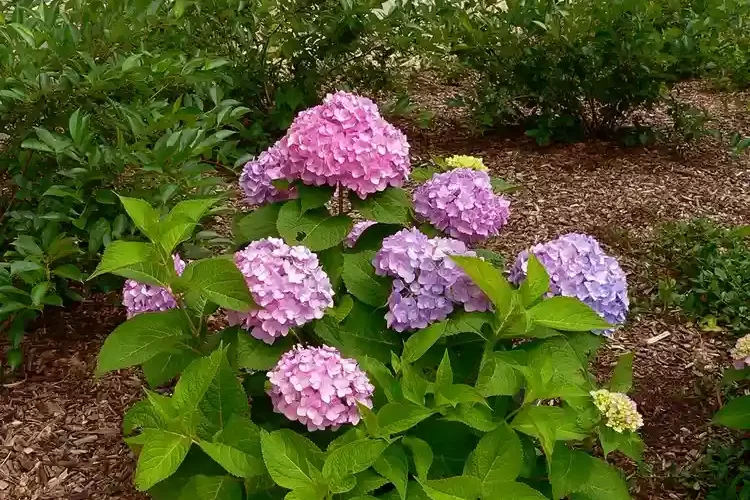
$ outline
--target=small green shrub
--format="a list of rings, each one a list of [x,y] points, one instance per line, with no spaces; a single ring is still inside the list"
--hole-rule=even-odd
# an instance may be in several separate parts
[[[657,254],[662,264],[670,270],[672,281],[664,279],[660,295],[679,305],[690,315],[703,320],[707,327],[718,324],[738,333],[746,332],[750,327],[750,249],[747,242],[748,227],[725,229],[704,218],[691,221],[669,224],[663,228],[657,244]]]

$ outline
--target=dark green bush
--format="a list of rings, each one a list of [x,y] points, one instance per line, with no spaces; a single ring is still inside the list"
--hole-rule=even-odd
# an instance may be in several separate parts
[[[747,244],[748,226],[730,230],[722,228],[705,219],[698,219],[693,221],[670,224],[664,227],[659,239],[657,256],[671,271],[673,279],[662,281],[660,293],[664,301],[677,303],[691,316],[702,319],[707,327],[721,325],[739,334],[750,330],[750,249]]]

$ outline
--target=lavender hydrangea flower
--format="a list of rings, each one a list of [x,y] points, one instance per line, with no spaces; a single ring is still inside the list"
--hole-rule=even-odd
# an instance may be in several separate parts
[[[349,423],[357,425],[361,419],[356,402],[372,409],[372,396],[374,389],[365,372],[361,370],[355,360],[342,357],[337,350],[329,346],[315,347],[305,347],[298,345],[281,357],[275,368],[267,373],[272,388],[268,391],[275,411],[285,415],[288,419],[305,424],[310,431],[331,428],[335,430],[341,425]]]
[[[626,276],[616,259],[605,254],[596,239],[585,234],[569,233],[547,243],[534,245],[531,249],[550,275],[550,294],[575,297],[587,304],[608,322],[614,325],[625,323],[629,306]],[[518,284],[525,279],[528,263],[529,253],[527,249],[519,254],[509,274],[510,281]],[[607,330],[604,334],[609,334],[613,330]]]
[[[468,250],[463,242],[448,238],[429,238],[418,230],[414,228],[402,230],[395,234],[384,239],[381,250],[374,257],[373,264],[377,274],[394,277],[393,288],[388,300],[389,311],[386,316],[388,326],[400,332],[407,330],[424,328],[430,324],[446,318],[453,310],[456,303],[463,304],[467,311],[481,311],[488,310],[490,306],[488,299],[449,256],[454,255],[476,256],[474,252]]]
[[[453,237],[469,243],[480,242],[498,234],[500,230],[507,222],[510,215],[510,203],[506,198],[497,195],[493,192],[490,179],[486,172],[463,168],[443,173],[435,174],[432,178],[417,189],[413,196],[415,211],[437,228]]]
[[[239,182],[247,203],[251,205],[260,205],[271,202],[287,199],[294,195],[290,190],[281,190],[273,185],[273,181],[288,177],[287,169],[284,168],[285,162],[284,152],[277,141],[272,147],[260,154],[257,158],[246,163],[241,174]]]
[[[327,96],[322,104],[299,113],[279,145],[284,155],[289,177],[301,179],[305,184],[335,186],[339,184],[353,191],[361,198],[390,186],[402,186],[410,171],[409,147],[405,135],[383,119],[379,113],[376,105],[369,99],[341,91]]]
[[[317,256],[304,246],[289,247],[279,238],[267,238],[253,242],[244,249],[235,253],[234,258],[235,263],[244,276],[252,297],[260,308],[244,313],[233,311],[226,312],[230,325],[240,325],[255,337],[271,345],[279,336],[286,336],[291,328],[302,325],[314,319],[322,318],[325,310],[333,305],[333,291],[329,278],[320,265]]]
[[[354,225],[352,229],[345,239],[344,244],[349,248],[353,248],[359,238],[364,232],[368,228],[376,224],[376,221],[366,220],[364,221],[358,222]]]
[[[746,367],[750,367],[750,334],[748,334],[739,339],[730,353],[735,368],[740,370]]]
[[[140,283],[131,279],[125,281],[123,289],[123,304],[126,308],[127,312],[127,318],[129,319],[138,314],[145,312],[165,311],[177,307],[176,301],[170,291],[161,287]],[[173,257],[174,268],[178,275],[181,275],[187,265],[178,254],[174,254]]]

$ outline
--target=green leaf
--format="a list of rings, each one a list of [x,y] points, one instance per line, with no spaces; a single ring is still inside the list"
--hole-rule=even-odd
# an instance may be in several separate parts
[[[42,270],[43,268],[41,265],[35,262],[27,261],[13,261],[10,266],[10,276],[18,275],[20,273],[38,271]]]
[[[508,315],[511,309],[513,290],[510,284],[500,270],[491,265],[491,264],[476,257],[454,256],[450,256],[467,274],[476,285],[483,291],[496,307],[499,313],[503,316]]]
[[[29,255],[40,256],[44,253],[37,243],[34,238],[28,235],[19,235],[13,243],[13,244],[19,252],[23,255]]]
[[[172,475],[178,468],[183,461],[189,450],[191,445],[190,437],[170,432],[159,430],[153,430],[149,435],[149,439],[144,445],[140,453],[135,474],[135,483],[138,490],[143,491],[147,490],[156,484]]]
[[[317,253],[320,264],[330,280],[333,289],[337,290],[341,283],[341,278],[343,270],[344,255],[339,248],[334,247]]]
[[[403,363],[413,363],[420,359],[437,341],[445,335],[449,321],[445,320],[434,324],[426,328],[413,333],[405,342],[402,357]]]
[[[713,422],[730,428],[743,430],[750,429],[750,396],[744,396],[729,400],[714,416]]]
[[[388,188],[386,190],[373,194],[362,200],[357,197],[352,197],[352,206],[367,219],[376,221],[380,223],[406,225],[410,223],[412,208],[411,198],[405,190],[398,188]]]
[[[605,425],[599,425],[598,432],[600,441],[605,458],[614,451],[618,450],[635,461],[640,463],[644,450],[644,443],[636,433],[630,432],[619,433]]]
[[[189,481],[182,490],[179,500],[243,500],[243,491],[242,484],[229,476],[215,476],[197,475],[191,477]]]
[[[348,500],[354,500],[354,498],[366,498],[361,496],[376,490],[389,483],[389,481],[383,477],[368,469],[354,476],[356,480],[356,485],[347,495]],[[352,498],[348,497],[350,494]]]
[[[402,447],[397,442],[386,449],[373,465],[376,472],[390,481],[396,488],[402,500],[406,500],[406,494],[408,478],[408,459]]]
[[[284,488],[291,489],[310,487],[316,489],[320,486],[318,482],[320,478],[320,472],[317,465],[322,466],[322,453],[313,443],[306,438],[290,430],[282,429],[271,433],[261,432],[261,443],[263,458],[269,473],[276,484]]]
[[[525,356],[525,352],[521,351],[500,351],[493,353],[489,359],[481,366],[476,385],[477,390],[485,397],[506,395],[513,396],[519,392],[523,384],[524,380],[523,376],[517,367],[523,363]]]
[[[118,195],[118,196],[126,211],[138,229],[153,242],[157,242],[159,238],[159,227],[160,218],[159,214],[150,204],[143,200]]]
[[[352,310],[354,305],[353,299],[351,295],[347,294],[343,295],[330,313],[333,318],[340,324],[349,314]]]
[[[242,274],[233,261],[223,258],[212,258],[192,262],[186,267],[181,277],[190,293],[198,293],[205,298],[223,308],[236,311],[245,312],[253,308],[255,304]]]
[[[301,183],[297,185],[298,197],[301,203],[301,212],[304,213],[313,209],[324,207],[331,198],[333,196],[335,188],[330,186],[311,186]]]
[[[428,390],[430,384],[419,369],[408,364],[403,364],[401,368],[402,375],[401,386],[405,398],[419,405],[423,405],[425,396]]]
[[[617,470],[600,460],[580,451],[572,450],[560,442],[555,448],[550,467],[550,479],[552,486],[554,498],[558,499],[573,494],[573,498],[578,498],[588,500],[631,500],[627,486]]]
[[[526,278],[519,288],[519,292],[522,302],[525,307],[530,307],[549,290],[549,275],[544,267],[535,255],[531,253],[528,260]]]
[[[434,456],[429,444],[425,441],[416,437],[406,436],[401,440],[402,444],[411,450],[418,478],[422,481],[426,481],[430,468],[434,459]]]
[[[161,353],[144,362],[142,365],[143,372],[150,387],[157,387],[163,385],[173,379],[185,369],[191,362],[200,357],[199,353],[191,349],[186,344],[178,344],[167,352]]]
[[[238,477],[245,478],[259,476],[265,474],[266,469],[262,459],[258,457],[251,456],[238,449],[222,443],[213,443],[199,440],[198,444],[202,450],[231,474]]]
[[[159,224],[159,243],[166,253],[172,253],[176,246],[190,238],[200,220],[205,216],[208,211],[218,200],[218,198],[200,198],[182,201],[176,204],[166,217]]]
[[[187,413],[196,411],[200,403],[203,399],[216,377],[225,358],[225,352],[221,349],[217,349],[208,356],[199,358],[192,362],[183,372],[174,389],[172,400],[175,408],[182,413]]]
[[[631,389],[633,381],[633,364],[634,354],[631,352],[623,354],[619,357],[611,378],[608,385],[609,389],[614,392],[619,392],[626,393]]]
[[[589,434],[579,428],[575,412],[570,409],[552,406],[525,406],[515,417],[512,422],[512,427],[523,433],[539,439],[543,449],[548,457],[552,454],[556,441],[561,440],[585,439]]]
[[[181,311],[176,310],[139,314],[119,326],[108,336],[100,350],[96,372],[98,377],[107,372],[140,364],[169,349],[185,337],[188,329]]]
[[[469,476],[456,476],[443,479],[431,480],[421,483],[422,487],[429,498],[433,500],[477,500],[481,495],[481,483],[477,478]]]
[[[126,267],[141,263],[158,259],[158,257],[152,246],[146,243],[117,240],[109,244],[106,248],[100,262],[95,271],[88,279],[89,280],[106,273],[112,273]]]
[[[37,284],[33,287],[30,294],[33,304],[37,306],[41,304],[51,284],[48,280]]]
[[[489,492],[489,496],[485,496],[484,498],[495,500],[549,500],[547,496],[543,495],[542,493],[526,484],[517,482],[509,482],[507,483],[497,484],[492,491]]]
[[[528,392],[525,400],[575,396],[586,395],[591,389],[591,385],[585,374],[585,370],[579,357],[565,338],[561,337],[551,337],[528,345],[528,353],[527,368],[523,370],[528,383]]]
[[[481,482],[483,496],[487,498],[493,498],[492,492],[498,491],[501,484],[515,480],[522,468],[522,449],[520,440],[516,434],[507,424],[503,424],[495,430],[484,435],[468,458],[464,468],[464,475],[477,477]]]
[[[603,319],[591,308],[576,298],[570,297],[556,296],[543,301],[528,310],[528,317],[533,323],[562,331],[569,331],[574,332],[613,328],[610,324]]]
[[[279,235],[276,223],[283,203],[273,203],[255,209],[247,215],[237,220],[234,225],[233,231],[236,240],[243,243],[257,240],[268,237],[278,237]]]
[[[375,269],[372,263],[375,251],[364,251],[357,253],[344,255],[342,277],[347,289],[351,294],[362,302],[374,307],[380,307],[385,305],[390,294],[391,290],[391,281],[387,278],[375,274]]]
[[[198,406],[201,413],[204,417],[202,427],[207,434],[214,434],[224,428],[233,416],[241,416],[249,414],[249,405],[248,398],[240,381],[235,374],[228,361],[223,351],[218,367],[212,380]]]
[[[386,440],[378,440],[366,438],[357,440],[346,444],[331,451],[328,455],[322,468],[323,476],[327,481],[336,481],[344,478],[350,475],[364,471],[375,463],[389,444]]]
[[[386,437],[409,429],[432,415],[434,410],[415,404],[403,402],[391,402],[382,407],[378,413],[377,418],[380,436]]]
[[[84,276],[80,269],[76,266],[72,264],[64,264],[54,268],[51,272],[51,274],[63,278],[70,279],[81,282],[84,281]]]
[[[325,209],[316,209],[301,213],[300,200],[292,200],[283,205],[280,210],[277,225],[279,233],[289,245],[303,245],[314,251],[320,251],[337,245],[345,239],[352,227],[353,221],[346,215],[331,216]]]
[[[291,337],[277,340],[274,344],[270,345],[260,340],[254,338],[243,331],[239,331],[237,338],[237,364],[240,368],[244,368],[250,370],[267,370],[275,366],[282,354],[292,348],[294,341]]]

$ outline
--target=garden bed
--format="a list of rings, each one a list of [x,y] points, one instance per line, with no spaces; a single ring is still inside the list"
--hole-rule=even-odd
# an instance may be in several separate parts
[[[512,195],[512,220],[493,244],[508,257],[532,244],[572,231],[594,234],[619,259],[628,273],[635,312],[629,322],[603,350],[597,361],[597,372],[607,374],[618,353],[635,351],[633,396],[643,414],[647,467],[637,472],[631,463],[633,495],[644,499],[687,498],[693,495],[674,480],[673,471],[694,462],[717,431],[708,422],[720,403],[714,384],[727,360],[729,337],[703,332],[671,311],[646,311],[643,307],[654,292],[656,271],[648,259],[655,227],[668,220],[707,215],[723,223],[750,224],[750,161],[732,158],[722,145],[707,139],[679,155],[667,148],[622,149],[611,143],[597,141],[540,149],[526,138],[477,137],[471,134],[454,111],[443,107],[432,129],[408,131],[414,155],[479,154],[495,174],[522,187]],[[93,374],[96,354],[108,332],[125,317],[114,296],[98,296],[63,312],[50,308],[27,341],[25,366],[19,381],[0,387],[0,499],[145,499],[130,486],[134,459],[122,441],[119,424],[124,409],[141,396],[144,383],[134,371],[124,371],[96,380]],[[718,127],[736,131],[745,117],[735,98],[703,92],[695,85],[688,85],[682,95],[719,113]],[[446,94],[444,87],[431,94]]]

